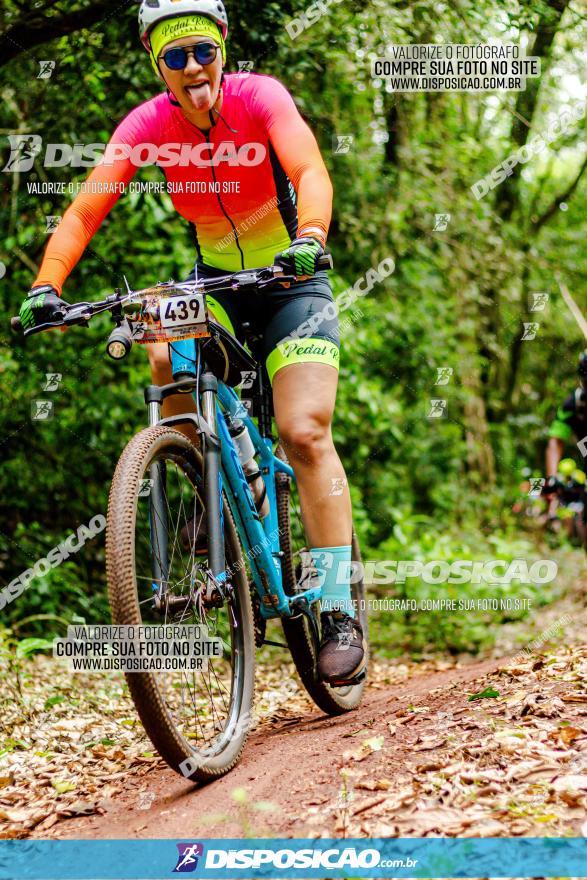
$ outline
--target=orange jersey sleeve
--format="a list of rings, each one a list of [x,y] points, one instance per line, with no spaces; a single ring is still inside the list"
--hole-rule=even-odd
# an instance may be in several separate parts
[[[85,183],[86,190],[79,193],[66,211],[60,224],[52,235],[46,250],[34,285],[51,284],[61,293],[63,284],[79,260],[87,246],[107,215],[117,202],[124,189],[134,176],[139,167],[130,158],[125,158],[118,148],[123,144],[132,148],[135,144],[155,139],[160,132],[156,104],[152,99],[133,109],[117,127],[105,149],[102,163],[92,170]]]
[[[33,286],[43,284],[51,284],[61,294],[63,284],[79,260],[88,244],[122,193],[115,190],[114,184],[127,184],[133,177],[137,169],[129,159],[121,159],[108,166],[98,165],[91,173],[86,182],[87,191],[79,193],[66,211],[61,222],[53,234],[45,252],[39,272]]]

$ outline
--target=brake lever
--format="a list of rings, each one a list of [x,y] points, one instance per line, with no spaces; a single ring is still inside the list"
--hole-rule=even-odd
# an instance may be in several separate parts
[[[75,304],[68,309],[63,318],[63,326],[69,326],[82,323],[87,326],[87,324],[92,316],[91,305],[89,302]]]
[[[258,289],[262,289],[268,286],[278,284],[290,284],[299,280],[295,275],[279,275],[270,277],[265,280],[258,281],[256,285]]]

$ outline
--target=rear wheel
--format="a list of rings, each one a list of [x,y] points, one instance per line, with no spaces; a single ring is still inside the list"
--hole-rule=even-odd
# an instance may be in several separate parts
[[[108,584],[113,623],[117,625],[150,625],[173,624],[207,626],[208,636],[222,640],[222,656],[210,657],[202,670],[126,674],[128,685],[143,726],[159,753],[173,770],[192,780],[207,781],[222,775],[233,767],[241,755],[249,728],[254,690],[254,636],[251,601],[240,544],[228,506],[224,499],[223,511],[226,564],[232,588],[219,608],[203,602],[208,566],[205,541],[198,547],[198,532],[205,520],[202,458],[184,434],[163,426],[145,428],[128,443],[117,465],[110,493],[106,541]],[[161,590],[162,579],[169,585],[165,594]]]
[[[281,621],[288,646],[298,673],[306,690],[316,704],[325,712],[331,715],[338,715],[356,708],[360,702],[365,685],[365,680],[353,686],[334,687],[318,679],[316,673],[319,639],[306,615],[291,618],[283,617]],[[276,473],[276,487],[282,561],[283,584],[286,594],[292,595],[307,588],[304,584],[312,575],[310,554],[306,545],[297,490],[289,477],[282,473]],[[351,596],[355,602],[356,616],[363,629],[364,639],[368,641],[368,624],[359,543],[353,528],[352,553],[353,569]],[[318,630],[320,630],[320,608],[317,602],[313,607],[317,620]],[[283,461],[287,461],[283,447],[279,446],[275,454]]]

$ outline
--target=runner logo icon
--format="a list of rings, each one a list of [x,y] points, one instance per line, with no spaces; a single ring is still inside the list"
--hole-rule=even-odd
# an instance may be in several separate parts
[[[197,867],[199,858],[203,855],[204,848],[202,843],[178,843],[177,846],[179,853],[177,863],[172,872],[193,872]]]

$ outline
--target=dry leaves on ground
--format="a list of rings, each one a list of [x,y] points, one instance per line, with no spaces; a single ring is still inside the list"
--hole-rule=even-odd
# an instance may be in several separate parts
[[[468,837],[581,835],[587,815],[587,708],[581,699],[568,699],[585,693],[587,678],[587,647],[574,647],[541,656],[539,664],[535,655],[511,669],[506,665],[465,692],[463,688],[450,689],[421,705],[407,705],[395,713],[386,728],[370,730],[371,738],[387,733],[384,750],[365,761],[344,766],[345,797],[332,799],[326,806],[310,808],[309,830],[315,837],[328,835],[405,837],[448,836]],[[467,703],[468,693],[498,691],[497,697]]]

